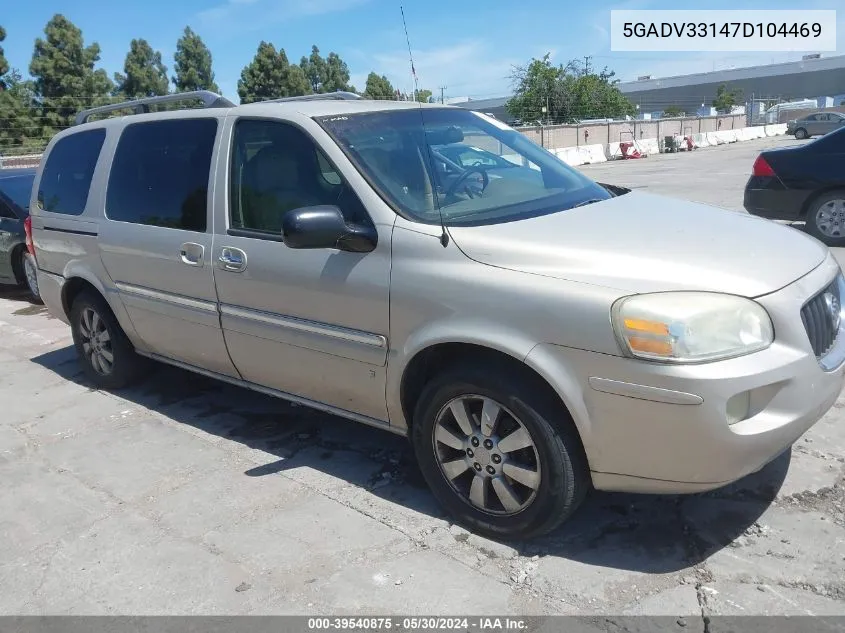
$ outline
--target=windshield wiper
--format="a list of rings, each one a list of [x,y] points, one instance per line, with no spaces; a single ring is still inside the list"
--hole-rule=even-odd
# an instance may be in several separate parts
[[[570,208],[575,208],[588,205],[589,204],[595,203],[603,201],[603,199],[593,198],[592,199],[588,199],[574,205]]]

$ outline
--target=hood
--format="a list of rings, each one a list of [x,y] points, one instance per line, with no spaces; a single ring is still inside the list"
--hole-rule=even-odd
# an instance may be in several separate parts
[[[749,215],[700,204],[635,191],[605,201],[540,217],[486,226],[449,227],[449,231],[457,246],[470,258],[484,264],[529,273],[615,288],[634,293],[680,290],[714,291],[754,297],[777,291],[823,263],[828,251],[823,244],[795,229]]]

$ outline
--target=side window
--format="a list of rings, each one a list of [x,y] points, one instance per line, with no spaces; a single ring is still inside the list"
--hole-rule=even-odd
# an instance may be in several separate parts
[[[339,207],[347,221],[367,224],[371,223],[361,201],[309,135],[295,126],[276,121],[242,119],[235,124],[232,158],[230,168],[230,227],[237,229],[247,229],[277,235],[281,232],[282,220],[286,212],[297,208],[319,205],[334,205]]]
[[[117,146],[109,178],[106,200],[106,216],[112,220],[200,232],[207,231],[207,199],[211,160],[217,127],[217,119],[179,119],[131,124],[124,129]]]
[[[96,165],[106,134],[105,129],[100,128],[76,133],[63,138],[56,143],[48,155],[42,174],[38,191],[38,203],[41,208],[49,212],[71,215],[80,215],[86,207],[91,183]]]

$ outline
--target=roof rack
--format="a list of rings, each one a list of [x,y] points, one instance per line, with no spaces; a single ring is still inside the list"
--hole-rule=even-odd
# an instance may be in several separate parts
[[[216,93],[205,90],[184,92],[137,99],[119,103],[100,106],[80,111],[76,116],[75,125],[86,123],[92,115],[127,109],[132,109],[135,114],[148,113],[150,105],[191,100],[201,100],[204,108],[227,108],[236,106],[232,102]]]
[[[281,98],[268,100],[270,102],[306,101],[321,100],[360,100],[364,98],[355,93],[346,91],[338,91],[329,93],[315,94]]]

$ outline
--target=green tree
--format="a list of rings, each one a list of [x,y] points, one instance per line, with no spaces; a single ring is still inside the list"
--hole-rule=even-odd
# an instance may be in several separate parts
[[[321,57],[319,49],[316,45],[313,45],[310,57],[303,56],[300,62],[300,66],[310,85],[313,93],[319,93],[326,78],[326,61]]]
[[[19,71],[13,69],[6,72],[3,78],[5,88],[0,91],[0,151],[13,147],[31,147],[34,151],[43,147],[40,119],[35,108],[36,100],[34,85],[33,81],[24,81]]]
[[[300,66],[311,87],[312,93],[325,93],[339,91],[355,91],[354,87],[349,85],[350,73],[347,65],[337,53],[330,52],[327,58],[323,58],[318,47],[314,45],[309,57],[301,57]]]
[[[684,116],[685,112],[677,105],[670,105],[663,110],[663,117],[667,118],[678,117]]]
[[[395,89],[385,75],[378,76],[375,72],[370,72],[367,78],[364,94],[365,98],[380,100],[392,100],[396,98]]]
[[[124,74],[115,73],[116,93],[129,98],[135,98],[167,94],[169,86],[166,67],[162,63],[161,52],[153,50],[145,39],[132,39],[130,49],[126,56],[124,64]]]
[[[427,103],[431,101],[432,94],[433,94],[431,90],[424,89],[420,90],[418,88],[415,92],[415,101],[423,103]]]
[[[262,41],[252,62],[243,69],[238,84],[238,93],[242,104],[282,97],[303,95],[310,93],[310,86],[301,67],[290,64],[284,49],[277,50],[272,44]]]
[[[2,46],[0,46],[0,90],[5,89],[6,85],[3,76],[9,72],[9,65],[4,55],[4,50]],[[6,37],[6,32],[4,28],[0,25],[0,43],[4,41]]]
[[[57,129],[69,126],[78,110],[103,103],[114,87],[105,70],[93,68],[100,57],[100,47],[96,42],[85,47],[81,30],[61,14],[56,14],[45,26],[45,39],[37,38],[29,71],[35,81],[34,86],[41,103],[44,120],[48,126]]]
[[[215,82],[215,77],[212,68],[212,57],[211,53],[200,37],[189,27],[185,27],[183,34],[177,42],[176,52],[174,56],[175,65],[174,67],[175,75],[172,80],[178,92],[205,90],[219,93],[220,89]]]
[[[287,89],[287,95],[292,96],[304,95],[312,93],[311,85],[304,71],[300,66],[293,64],[288,67],[286,79]]]
[[[514,68],[511,76],[515,93],[506,106],[510,113],[526,122],[544,120],[550,123],[569,123],[584,119],[601,118],[617,118],[635,114],[636,108],[619,90],[614,72],[605,68],[596,74],[576,60],[565,65],[554,66],[550,60],[550,55],[546,54],[542,59],[532,59],[527,65]]]
[[[730,113],[741,97],[741,92],[737,90],[730,90],[726,84],[721,84],[717,89],[716,96],[713,101],[713,105],[719,113],[725,114]]]

